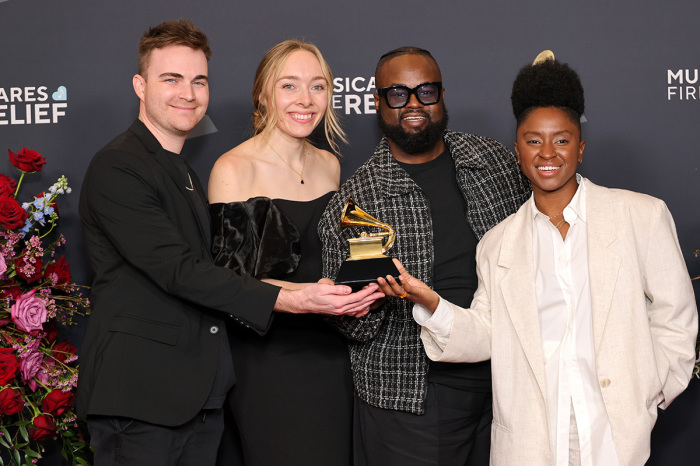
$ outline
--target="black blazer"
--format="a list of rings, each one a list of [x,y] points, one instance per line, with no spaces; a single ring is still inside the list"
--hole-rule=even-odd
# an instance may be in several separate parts
[[[179,425],[192,419],[208,399],[217,370],[222,333],[226,331],[223,319],[232,318],[262,334],[268,329],[279,289],[213,264],[209,244],[182,175],[173,161],[174,154],[165,151],[141,121],[137,120],[130,128],[98,152],[90,164],[82,186],[79,210],[84,229],[86,245],[95,274],[91,297],[92,311],[82,349],[76,405],[79,414],[125,416],[165,426]],[[192,174],[193,183],[204,201],[204,194],[198,179]]]

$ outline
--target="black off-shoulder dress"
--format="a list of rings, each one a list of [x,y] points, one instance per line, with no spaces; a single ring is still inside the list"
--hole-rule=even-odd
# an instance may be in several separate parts
[[[346,341],[318,315],[296,315],[277,313],[268,334],[261,337],[240,325],[231,328],[230,338],[237,382],[228,398],[240,436],[245,466],[351,465],[352,383]],[[294,282],[316,282],[322,275],[321,243],[317,233],[318,221],[333,192],[308,202],[261,198],[226,204],[210,205],[214,226],[214,253],[218,264],[261,278],[268,277]]]

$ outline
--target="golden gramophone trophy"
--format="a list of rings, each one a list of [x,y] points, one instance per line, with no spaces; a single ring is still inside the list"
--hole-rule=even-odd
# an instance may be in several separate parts
[[[363,231],[359,238],[349,238],[350,257],[341,266],[336,278],[336,283],[351,286],[354,292],[370,283],[376,282],[376,278],[391,275],[398,281],[399,273],[391,258],[384,255],[393,245],[396,235],[394,229],[389,225],[376,219],[357,206],[350,195],[340,218],[339,229],[350,227],[376,227],[386,231],[368,233]]]

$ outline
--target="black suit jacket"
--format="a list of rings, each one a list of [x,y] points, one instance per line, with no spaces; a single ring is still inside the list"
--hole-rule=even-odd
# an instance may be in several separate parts
[[[213,264],[209,245],[182,174],[173,162],[175,155],[164,150],[142,122],[138,121],[97,153],[90,164],[82,186],[79,208],[88,252],[95,275],[91,298],[93,310],[83,344],[76,406],[80,414],[125,416],[161,425],[174,426],[192,419],[208,399],[217,370],[225,319],[232,318],[262,334],[268,329],[279,289]],[[194,186],[205,199],[199,181],[193,176]]]

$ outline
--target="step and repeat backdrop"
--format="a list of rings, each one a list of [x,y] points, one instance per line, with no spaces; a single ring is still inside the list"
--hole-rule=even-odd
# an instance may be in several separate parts
[[[216,158],[248,137],[252,107],[251,90],[256,65],[270,47],[287,38],[301,38],[319,45],[335,75],[333,105],[339,112],[350,143],[341,147],[343,180],[370,156],[380,137],[372,96],[375,89],[373,74],[377,59],[387,50],[410,44],[430,50],[441,67],[451,129],[490,136],[512,148],[515,126],[510,107],[510,88],[518,69],[546,48],[580,72],[586,95],[585,156],[580,172],[598,184],[643,192],[664,199],[673,213],[690,275],[700,275],[700,259],[693,255],[700,246],[700,47],[698,39],[700,4],[695,0],[587,1],[583,2],[499,0],[447,1],[403,0],[286,2],[279,0],[170,0],[166,1],[0,0],[0,150],[18,150],[24,146],[46,156],[43,172],[25,178],[22,192],[36,194],[50,187],[60,175],[67,175],[73,194],[60,198],[61,230],[69,240],[65,248],[75,282],[89,284],[92,275],[85,255],[77,209],[80,185],[92,154],[131,124],[139,108],[130,80],[136,72],[137,41],[144,31],[166,19],[189,18],[209,36],[213,52],[209,66],[211,97],[207,116],[184,149],[205,186]],[[650,464],[694,464],[695,447],[700,436],[700,380],[693,380],[689,389],[658,419]],[[85,323],[67,331],[79,346]],[[7,158],[1,157],[0,172],[16,176]]]

